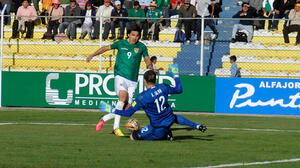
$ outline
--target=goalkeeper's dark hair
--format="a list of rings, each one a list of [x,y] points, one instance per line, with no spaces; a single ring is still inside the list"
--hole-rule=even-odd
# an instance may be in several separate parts
[[[144,78],[147,83],[155,84],[156,82],[156,73],[152,70],[148,70],[148,71],[144,73]]]
[[[129,26],[127,33],[128,34],[132,33],[130,32],[132,31],[136,31],[140,34],[138,35],[141,36],[141,28],[136,24],[131,24],[133,25]]]

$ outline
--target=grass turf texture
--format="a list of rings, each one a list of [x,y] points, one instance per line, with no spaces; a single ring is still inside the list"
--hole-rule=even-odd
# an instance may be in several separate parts
[[[112,128],[112,121],[107,123],[101,132],[95,132],[95,125],[98,121],[100,114],[92,112],[62,111],[20,110],[0,110],[0,123],[10,122],[14,122],[19,124],[5,125],[0,125],[0,167],[21,168],[61,168],[126,167],[130,168],[135,167],[181,167],[204,166],[233,163],[266,161],[283,159],[300,158],[300,118],[270,117],[228,116],[200,115],[182,115],[192,120],[205,123],[208,127],[208,132],[204,134],[196,130],[192,130],[176,125],[173,126],[173,134],[176,140],[172,142],[164,141],[130,141],[128,137],[129,133],[124,126],[127,118],[123,117],[121,121],[121,128],[127,135],[127,137],[116,137],[111,134]],[[300,167],[300,162],[295,162],[291,163],[277,163],[266,165],[244,166],[248,168],[291,168]],[[247,128],[264,129],[295,130],[295,132],[283,132],[234,130],[223,130],[218,128]],[[137,118],[142,125],[148,125],[148,120],[144,114],[135,114],[133,117]],[[31,123],[54,123],[85,124],[87,125],[63,125],[29,124]]]

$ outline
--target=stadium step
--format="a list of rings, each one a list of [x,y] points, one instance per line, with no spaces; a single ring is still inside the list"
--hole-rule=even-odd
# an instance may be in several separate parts
[[[230,44],[230,55],[245,56],[249,56],[249,52],[251,56],[255,56],[259,59],[268,59],[272,58],[277,59],[286,59],[299,60],[300,50],[300,45],[287,47],[286,46],[285,44],[281,46],[280,45],[267,47],[259,43],[253,43],[249,44],[241,43],[233,43],[235,44]]]

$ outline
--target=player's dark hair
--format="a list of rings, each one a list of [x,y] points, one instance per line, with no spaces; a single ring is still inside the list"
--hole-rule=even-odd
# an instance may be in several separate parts
[[[155,84],[156,82],[156,73],[152,70],[148,70],[148,71],[144,73],[144,79],[145,79],[147,83]]]
[[[156,56],[152,56],[150,59],[152,63],[154,60],[157,60],[157,57]]]
[[[136,24],[131,24],[133,25],[129,26],[129,30],[128,28],[127,34],[130,34],[132,30],[133,31],[137,31],[139,34],[140,35],[141,35],[141,31],[140,27]]]
[[[232,56],[231,55],[229,59],[234,61],[235,63],[237,59],[235,55]]]

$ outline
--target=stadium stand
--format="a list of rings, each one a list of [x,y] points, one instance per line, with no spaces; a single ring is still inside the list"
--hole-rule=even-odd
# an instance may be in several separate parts
[[[239,43],[230,44],[230,55],[234,55],[238,56],[237,60],[237,64],[240,69],[241,67],[241,73],[242,77],[273,77],[300,78],[300,56],[299,58],[300,53],[299,46],[294,46],[295,40],[295,34],[290,34],[291,44],[284,44],[283,39],[282,31],[270,32],[259,31],[255,31],[253,41],[251,44]],[[222,56],[222,68],[218,68],[215,72],[216,76],[228,77],[230,76],[230,72],[229,55]],[[282,21],[279,27],[284,26]]]
[[[223,77],[230,77],[230,70],[229,55],[237,55],[237,64],[239,68],[241,68],[240,72],[242,77],[265,77],[296,78],[300,78],[300,66],[299,62],[300,58],[300,46],[295,46],[295,34],[290,34],[291,44],[285,44],[283,39],[282,30],[284,21],[283,21],[278,26],[279,30],[271,32],[267,31],[267,23],[264,25],[266,26],[265,30],[254,31],[254,37],[251,44],[243,43],[228,43],[228,47],[229,51],[227,54],[218,54],[212,53],[217,56],[212,59],[210,66],[216,76]],[[241,9],[236,5],[236,1],[224,0],[223,5],[224,12],[220,13],[220,18],[232,17],[233,13],[234,14]],[[224,20],[221,25],[219,24],[217,28],[223,35],[223,39],[218,38],[219,41],[230,39],[231,34],[230,25],[234,23],[234,21],[228,21]],[[223,45],[227,44],[225,41]],[[230,33],[223,33],[228,32]]]
[[[41,39],[46,28],[43,26],[38,26],[34,32],[34,38],[24,40],[23,38],[17,39],[6,38],[11,36],[11,26],[5,26],[4,51],[4,62],[3,66],[4,70],[15,71],[58,71],[75,72],[79,71],[90,72],[99,72],[99,57],[90,63],[86,63],[85,59],[91,52],[96,51],[99,47],[99,40],[77,39],[72,41],[66,40],[58,44],[54,41],[50,40],[43,40]],[[172,31],[166,29],[165,32],[162,36],[166,41],[153,42],[149,41],[143,41],[148,47],[148,51],[150,56],[154,55],[158,57],[157,67],[161,69],[167,70],[170,63],[172,63],[174,58],[176,58],[177,54],[181,49],[179,43],[169,43],[166,39],[174,39],[174,35]],[[100,72],[112,72],[115,61],[116,52],[115,50],[111,50],[103,54],[101,63],[102,71]],[[114,41],[104,41],[103,45],[111,44]],[[146,69],[146,67],[143,61],[140,68]],[[77,35],[79,36],[82,30],[78,29]]]
[[[223,10],[220,14],[216,27],[220,33],[218,39],[212,41],[210,38],[211,30],[207,27],[206,29],[205,38],[203,68],[204,75],[214,75],[224,77],[230,77],[230,72],[229,55],[237,55],[237,64],[241,71],[242,77],[287,77],[300,78],[300,46],[294,46],[296,34],[290,34],[291,44],[284,44],[282,32],[283,22],[280,21],[279,30],[271,32],[264,30],[255,31],[253,40],[251,44],[239,43],[230,43],[232,26],[236,21],[230,20],[223,20],[220,18],[231,18],[236,12],[240,10],[240,6],[237,6],[236,1],[224,0],[222,5]],[[45,26],[40,25],[35,27],[33,39],[10,39],[11,36],[12,26],[5,26],[4,43],[4,70],[15,71],[35,71],[90,72],[99,72],[99,58],[95,59],[89,64],[85,62],[85,58],[94,51],[99,48],[99,40],[76,39],[72,41],[64,41],[58,44],[54,41],[41,39],[46,30]],[[179,43],[173,43],[176,21],[173,20],[170,28],[160,31],[160,41],[155,42],[149,41],[143,41],[148,47],[150,57],[154,55],[158,57],[157,68],[161,68],[167,71],[167,65],[171,63],[178,63],[182,74],[189,75],[200,75],[200,45],[194,45],[195,40],[192,36],[192,45],[183,45]],[[101,62],[102,72],[112,72],[115,60],[116,50],[111,50],[103,55]],[[103,46],[112,43],[112,41],[104,41]],[[81,32],[79,27],[76,35],[79,37]],[[144,62],[140,65],[145,68]]]

